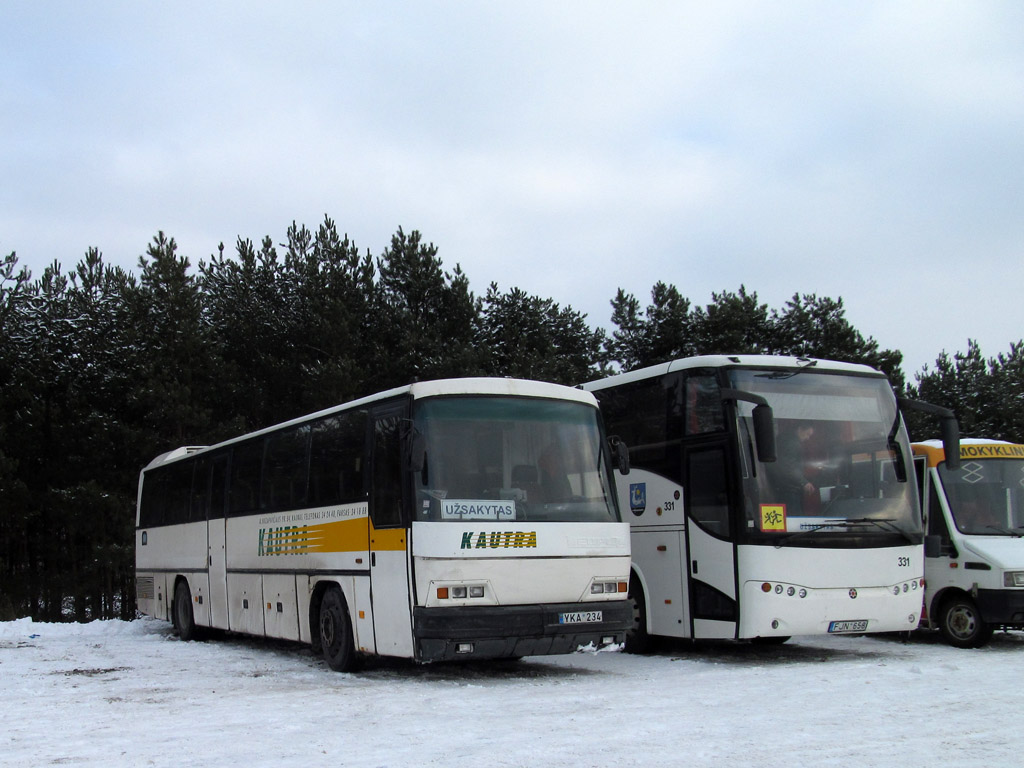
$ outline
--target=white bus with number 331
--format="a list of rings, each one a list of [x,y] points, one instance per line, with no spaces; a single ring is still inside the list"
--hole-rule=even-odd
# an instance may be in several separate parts
[[[793,635],[914,630],[922,605],[924,556],[922,524],[907,435],[892,388],[883,374],[867,366],[800,358],[722,355],[681,359],[583,385],[598,397],[608,430],[629,445],[631,473],[618,479],[621,508],[631,522],[633,564],[629,590],[636,606],[635,624],[627,639],[627,650],[642,650],[652,635],[682,638],[751,639],[778,643]]]

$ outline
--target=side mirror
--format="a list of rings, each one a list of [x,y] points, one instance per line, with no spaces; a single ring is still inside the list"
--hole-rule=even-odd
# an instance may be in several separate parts
[[[752,416],[758,460],[763,463],[773,462],[777,459],[774,418],[772,409],[765,398],[759,395],[741,390],[729,388],[722,388],[721,393],[722,400],[732,400],[748,402],[754,404]]]
[[[960,465],[959,432],[958,422],[952,410],[926,402],[902,398],[897,398],[898,407],[902,410],[908,409],[922,412],[934,416],[939,419],[940,428],[945,458],[946,468],[950,470],[957,470]]]
[[[763,463],[774,462],[777,458],[775,431],[773,413],[771,407],[765,404],[754,406],[752,417],[759,461]]]
[[[960,465],[959,429],[956,418],[943,418],[940,423],[941,433],[945,457],[945,465],[948,470],[958,470]]]
[[[622,475],[629,474],[630,468],[629,450],[625,443],[617,436],[610,436],[608,440],[611,456],[615,466]]]
[[[942,552],[942,537],[939,535],[926,535],[924,539],[925,551],[925,558],[933,558],[941,556]]]
[[[414,473],[423,471],[426,465],[426,441],[423,435],[413,427],[406,435],[408,469]]]

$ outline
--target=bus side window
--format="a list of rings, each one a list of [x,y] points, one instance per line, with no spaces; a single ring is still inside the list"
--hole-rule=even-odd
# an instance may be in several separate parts
[[[685,381],[685,416],[683,421],[686,435],[692,435],[720,431],[725,428],[725,424],[720,387],[713,371],[688,374]]]
[[[402,521],[402,480],[400,426],[404,419],[405,409],[392,409],[375,414],[372,441],[372,469],[369,512],[374,526],[378,528],[399,526]]]
[[[312,506],[325,506],[356,502],[365,498],[363,472],[366,435],[366,411],[360,410],[333,415],[312,424],[310,468],[310,502]]]
[[[229,514],[234,515],[244,514],[257,509],[257,494],[259,487],[263,448],[263,439],[255,439],[236,445],[232,452],[229,495]]]
[[[209,455],[204,455],[196,459],[192,482],[189,520],[193,522],[206,521],[208,514],[208,508],[210,476],[212,465]]]
[[[260,500],[260,508],[270,511],[303,507],[307,498],[309,441],[310,429],[307,424],[298,427],[270,434],[266,438]]]
[[[166,473],[162,473],[158,470],[149,470],[144,473],[143,484],[140,506],[139,523],[140,528],[147,528],[159,526],[164,523],[164,501],[167,495],[166,490],[167,484],[165,480],[169,477]]]
[[[191,459],[185,459],[167,466],[165,470],[168,476],[169,480],[164,501],[164,524],[179,524],[189,522],[189,518],[193,471],[196,462]]]
[[[683,406],[680,394],[679,374],[669,374],[662,377],[647,380],[605,391],[599,390],[595,393],[599,399],[607,433],[618,436],[629,448],[631,463],[636,467],[652,471],[675,481],[680,482],[680,422]]]

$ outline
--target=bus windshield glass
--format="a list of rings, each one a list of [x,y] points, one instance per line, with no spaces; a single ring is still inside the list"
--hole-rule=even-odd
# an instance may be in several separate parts
[[[745,495],[745,529],[740,536],[747,541],[797,546],[858,546],[866,540],[892,539],[893,545],[920,542],[923,534],[917,507],[917,488],[909,469],[911,452],[892,390],[886,378],[818,372],[807,370],[731,370],[731,386],[764,397],[772,407],[775,423],[777,460],[766,463],[757,462],[751,414],[752,404],[738,402],[741,469]]]
[[[416,402],[413,423],[426,451],[421,470],[415,472],[416,504],[415,519],[439,521],[601,521],[619,521],[597,408],[582,403],[534,398],[472,396],[427,398]]]
[[[958,529],[965,534],[1021,536],[1024,532],[1024,459],[973,459],[963,461],[959,469],[950,472],[942,462],[938,470],[950,509]]]

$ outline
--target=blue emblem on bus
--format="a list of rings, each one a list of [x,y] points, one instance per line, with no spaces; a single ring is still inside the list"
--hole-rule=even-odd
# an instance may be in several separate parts
[[[634,483],[629,485],[629,497],[630,509],[634,515],[640,515],[645,511],[646,505],[646,483]]]

